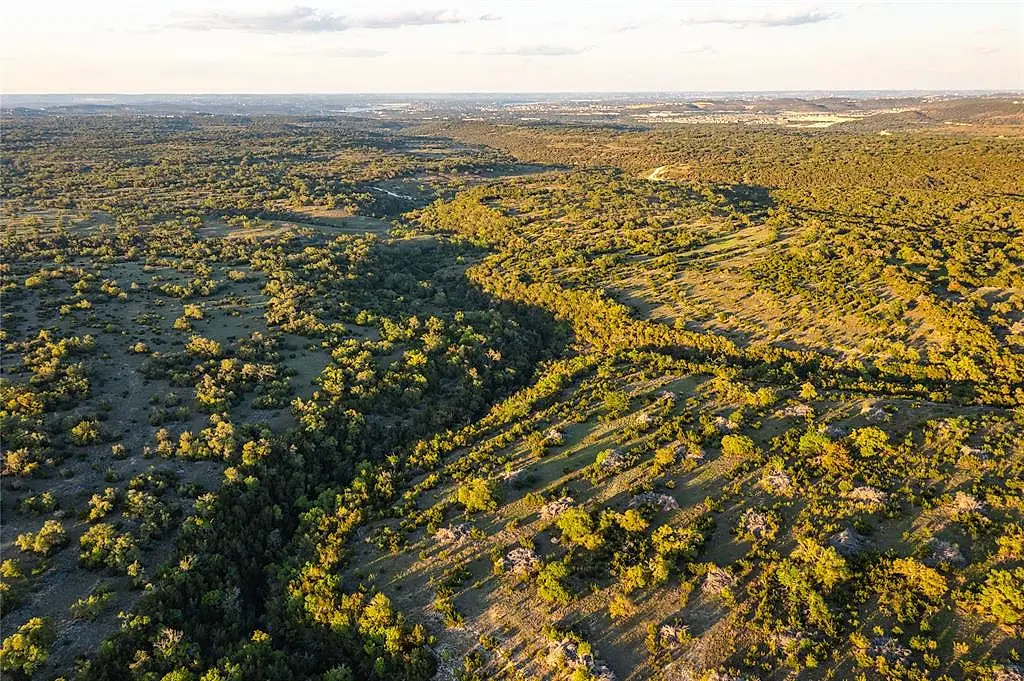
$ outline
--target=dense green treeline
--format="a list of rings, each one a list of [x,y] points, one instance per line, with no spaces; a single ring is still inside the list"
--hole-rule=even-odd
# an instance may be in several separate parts
[[[884,136],[859,132],[845,132],[841,126],[822,131],[788,130],[776,127],[709,125],[664,127],[643,131],[624,131],[588,125],[565,126],[549,125],[497,126],[486,124],[465,123],[431,127],[427,130],[501,149],[522,159],[555,165],[614,166],[636,174],[656,167],[679,165],[679,178],[734,185],[745,184],[784,189],[800,189],[822,193],[838,187],[852,190],[851,197],[865,198],[881,192],[933,190],[961,191],[977,200],[1016,194],[1020,187],[1016,161],[1024,142],[1018,137],[977,134],[969,131],[962,136],[925,131]]]

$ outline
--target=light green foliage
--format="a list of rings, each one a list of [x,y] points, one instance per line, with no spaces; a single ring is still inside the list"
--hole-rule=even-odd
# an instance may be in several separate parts
[[[92,522],[102,519],[114,509],[117,503],[119,495],[118,490],[112,487],[108,487],[101,493],[93,494],[90,498],[88,520]]]
[[[55,637],[54,633],[48,621],[37,617],[31,619],[19,627],[17,631],[4,639],[0,651],[0,670],[7,672],[19,672],[29,676],[45,663],[49,656],[51,646]]]
[[[889,441],[887,434],[879,428],[873,427],[860,428],[856,430],[851,434],[850,438],[863,456],[868,457],[879,455],[888,447]]]
[[[197,335],[193,335],[186,345],[186,351],[190,354],[198,357],[215,358],[219,357],[223,351],[221,346],[217,341]]]
[[[801,385],[800,393],[800,397],[805,400],[816,400],[819,396],[818,392],[813,384],[809,382],[806,382]]]
[[[69,432],[69,437],[72,443],[76,445],[83,446],[95,444],[101,440],[101,429],[99,424],[96,420],[88,419],[80,421],[71,428]]]
[[[692,557],[696,550],[703,541],[704,537],[699,531],[689,528],[674,528],[667,525],[662,525],[653,532],[651,539],[654,551],[659,555],[670,559],[688,558]]]
[[[91,527],[81,536],[80,541],[81,550],[79,558],[83,566],[93,569],[106,567],[119,571],[127,571],[130,566],[138,557],[136,542],[130,534],[118,534],[112,525],[105,523],[100,523]]]
[[[52,491],[47,491],[40,494],[27,497],[20,502],[20,507],[21,511],[26,513],[41,514],[49,513],[53,511],[57,508],[58,504],[57,498]]]
[[[202,320],[204,317],[203,311],[200,306],[192,304],[186,304],[183,308],[183,316],[188,319],[193,320]]]
[[[0,564],[0,576],[4,579],[19,579],[24,576],[17,561],[13,559],[5,559]]]
[[[492,511],[496,509],[499,501],[499,493],[497,485],[492,481],[482,478],[472,478],[459,486],[456,497],[458,502],[464,506],[467,512],[486,511]]]
[[[580,507],[572,507],[561,514],[557,521],[557,526],[561,530],[563,539],[569,546],[580,546],[589,550],[594,550],[602,544],[603,539],[596,527],[591,515],[584,509]]]
[[[739,457],[747,457],[756,453],[757,449],[752,439],[744,435],[737,435],[733,434],[723,436],[721,442],[722,452],[724,456]]]
[[[984,614],[992,620],[1011,627],[1021,624],[1024,620],[1024,568],[1019,567],[1012,570],[996,569],[990,571],[978,596],[978,604]]]
[[[106,606],[114,597],[114,593],[107,589],[100,588],[94,591],[87,596],[78,600],[70,606],[71,615],[76,619],[90,621],[96,619],[102,612]]]
[[[918,592],[927,599],[936,600],[940,598],[946,593],[948,586],[945,578],[937,571],[911,558],[893,560],[892,570],[905,579],[908,587]]]
[[[46,520],[38,532],[32,533],[25,533],[18,536],[15,543],[21,551],[32,552],[44,556],[48,556],[60,549],[68,542],[67,537],[61,522],[54,520]]]
[[[1016,524],[1011,524],[1005,528],[1003,533],[997,540],[997,544],[999,548],[999,556],[1004,559],[1017,560],[1024,558],[1024,528]]]
[[[814,579],[826,590],[830,590],[835,586],[851,577],[851,573],[845,559],[838,553],[834,547],[822,547],[810,539],[802,538],[798,540],[798,547],[793,553],[793,557],[806,565]]]
[[[649,523],[636,509],[630,509],[617,517],[617,522],[622,529],[628,532],[642,532],[647,529]]]
[[[610,416],[615,417],[621,416],[625,414],[629,411],[630,401],[628,395],[621,391],[610,391],[604,395],[604,406]]]
[[[613,620],[618,619],[623,619],[631,617],[638,612],[638,607],[626,596],[620,593],[615,593],[609,603],[608,608],[609,615]]]

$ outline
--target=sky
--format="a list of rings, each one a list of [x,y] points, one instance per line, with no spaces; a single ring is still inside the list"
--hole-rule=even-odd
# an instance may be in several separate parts
[[[871,90],[1024,90],[1024,0],[993,2],[708,2],[671,0],[301,0],[297,3],[254,0],[152,1],[129,0],[24,0],[1,3],[0,17],[0,93],[316,93]]]

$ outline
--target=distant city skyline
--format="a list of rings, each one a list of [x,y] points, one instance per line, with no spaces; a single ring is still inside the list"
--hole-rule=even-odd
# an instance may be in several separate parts
[[[221,0],[156,4],[109,0],[84,3],[42,0],[5,7],[0,31],[0,87],[4,93],[362,93],[738,91],[951,90],[1015,91],[1024,88],[1024,2],[824,2],[816,3],[612,1],[527,1],[468,0],[348,2],[305,0],[306,4]]]

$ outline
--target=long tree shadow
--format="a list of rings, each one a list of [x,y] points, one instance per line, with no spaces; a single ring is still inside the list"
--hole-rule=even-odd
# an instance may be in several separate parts
[[[714,190],[723,197],[734,211],[746,215],[752,219],[762,219],[767,216],[769,210],[775,207],[777,203],[771,193],[771,188],[759,185],[745,184],[733,184],[729,185],[715,185]]]

